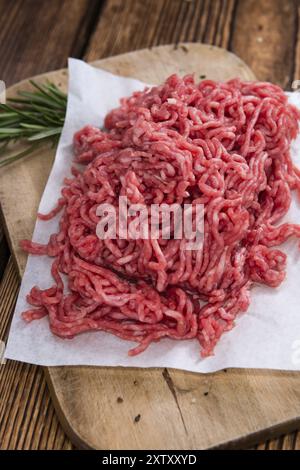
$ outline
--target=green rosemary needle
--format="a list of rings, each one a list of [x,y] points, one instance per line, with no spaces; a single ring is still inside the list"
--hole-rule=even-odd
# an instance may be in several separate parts
[[[51,143],[53,146],[57,143],[63,127],[65,117],[67,102],[67,95],[60,90],[54,83],[38,84],[33,81],[29,81],[33,87],[33,91],[19,91],[18,97],[8,99],[8,104],[0,104],[0,167],[4,166],[26,156],[42,145]],[[8,144],[17,141],[21,141],[27,144],[26,148],[20,152],[6,156]]]

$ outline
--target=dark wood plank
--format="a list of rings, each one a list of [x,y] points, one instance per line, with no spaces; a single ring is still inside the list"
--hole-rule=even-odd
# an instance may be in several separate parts
[[[270,440],[266,442],[258,444],[254,449],[257,450],[300,450],[300,436],[299,432],[293,432],[280,437],[276,439]]]
[[[293,78],[295,66],[294,60],[297,43],[297,2],[290,0],[283,2],[279,0],[223,0],[197,0],[193,1],[171,0],[129,0],[125,2],[121,0],[109,0],[105,5],[101,16],[87,49],[85,56],[88,60],[92,60],[129,51],[160,44],[175,43],[182,41],[197,41],[212,44],[231,49],[244,60],[253,70],[259,79],[272,81],[286,88],[290,85]]]
[[[284,436],[282,436],[282,440],[280,449],[285,450],[290,450],[292,449],[299,450],[299,441],[298,436],[299,438],[299,433],[295,432],[293,433],[291,433]],[[297,443],[298,440],[298,445]]]
[[[72,445],[65,435],[56,417],[42,369],[31,365],[11,361],[7,361],[6,364],[0,365],[0,449],[71,449]],[[0,338],[5,341],[7,339],[11,316],[16,300],[19,287],[19,278],[12,260],[10,258],[0,288]]]
[[[7,86],[26,77],[65,66],[68,56],[80,57],[88,39],[90,30],[97,18],[102,2],[98,0],[12,0],[14,1],[0,0],[0,63],[1,79],[5,81]]]
[[[290,0],[263,0],[259,1],[253,0],[242,0],[237,3],[233,24],[230,46],[234,52],[238,55],[251,67],[258,79],[263,80],[271,81],[280,85],[285,88],[289,88],[293,78],[294,68],[294,62],[298,31],[297,10],[297,2]]]
[[[229,43],[231,23],[235,4],[235,0],[196,0],[192,1],[172,0],[130,0],[126,1],[120,0],[109,0],[105,4],[99,21],[87,48],[85,56],[86,60],[93,60],[138,49],[171,43],[175,44],[181,41],[195,41],[213,44],[227,48]]]

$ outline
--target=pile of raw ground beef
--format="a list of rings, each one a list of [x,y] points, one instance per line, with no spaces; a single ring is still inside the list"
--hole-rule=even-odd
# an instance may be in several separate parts
[[[73,177],[65,180],[57,208],[41,219],[51,218],[61,211],[59,232],[52,235],[47,246],[23,240],[22,247],[29,253],[53,257],[52,272],[55,284],[45,291],[34,286],[27,298],[33,308],[22,314],[26,321],[48,316],[52,333],[64,338],[70,338],[85,331],[102,330],[138,344],[128,354],[135,355],[146,349],[151,342],[167,337],[178,340],[198,338],[202,356],[210,355],[223,332],[230,330],[237,315],[249,306],[251,286],[256,282],[276,288],[285,278],[286,255],[276,247],[292,236],[300,238],[300,225],[278,223],[290,207],[292,190],[300,190],[300,171],[293,166],[289,151],[291,140],[297,135],[299,112],[288,103],[284,91],[270,83],[231,81],[223,83],[206,80],[196,85],[192,76],[180,78],[173,74],[164,84],[123,99],[119,108],[112,111],[105,119],[105,131],[88,126],[77,133],[74,138],[76,161],[84,165],[73,169]],[[185,249],[186,240],[170,239],[137,240],[129,239],[100,240],[96,234],[98,204],[106,202],[118,207],[119,196],[127,196],[129,202],[149,205],[153,203],[205,204],[204,248],[190,251]],[[67,287],[62,280],[61,273],[67,274]]]

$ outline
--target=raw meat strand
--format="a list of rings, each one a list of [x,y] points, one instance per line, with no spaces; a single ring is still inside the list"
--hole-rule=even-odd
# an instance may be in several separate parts
[[[104,131],[88,125],[74,135],[74,149],[76,162],[86,165],[84,169],[72,168],[72,177],[65,179],[58,205],[49,213],[38,217],[46,221],[61,212],[58,233],[51,236],[46,245],[26,240],[20,244],[30,254],[53,256],[52,274],[55,282],[54,287],[44,290],[34,287],[26,298],[33,308],[22,314],[26,322],[48,315],[51,331],[60,337],[69,338],[86,331],[105,331],[127,340],[137,342],[138,346],[129,351],[130,355],[140,354],[152,343],[166,337],[176,340],[198,338],[203,358],[210,355],[222,334],[233,327],[236,316],[247,309],[250,302],[250,288],[256,282],[277,288],[285,277],[286,255],[276,247],[291,237],[300,238],[300,226],[293,223],[279,223],[290,207],[293,189],[300,193],[300,170],[293,165],[289,146],[298,133],[299,110],[288,104],[286,95],[278,86],[263,82],[246,82],[236,79],[224,83],[205,79],[197,85],[191,75],[181,78],[173,74],[163,84],[122,99],[120,106],[106,115]],[[171,239],[164,240],[161,232],[158,239],[99,239],[96,234],[97,223],[102,219],[95,214],[100,203],[111,203],[118,213],[119,196],[127,196],[129,203],[144,203],[149,211],[145,221],[150,229],[150,205],[154,203],[204,204],[204,246],[190,251],[185,250],[187,239],[175,240],[171,225]],[[62,283],[61,273],[66,275],[66,287]],[[130,221],[134,223],[136,216],[130,216]]]
[[[65,200],[64,198],[60,198],[57,203],[57,206],[53,209],[47,214],[43,214],[39,213],[37,215],[40,220],[49,220],[53,218],[60,212],[62,208],[65,204]]]

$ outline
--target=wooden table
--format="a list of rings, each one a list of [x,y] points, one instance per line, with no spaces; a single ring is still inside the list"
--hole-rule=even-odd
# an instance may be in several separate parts
[[[66,66],[68,56],[82,58],[89,61],[133,50],[162,44],[177,43],[181,41],[195,41],[213,44],[233,51],[249,65],[260,80],[269,80],[289,90],[293,80],[300,79],[300,0],[201,0],[5,0],[0,0],[0,78],[8,85],[32,75]],[[0,449],[74,449],[57,420],[41,368],[30,365],[8,361],[5,365],[0,366]],[[6,341],[20,281],[0,222],[0,340]],[[300,449],[300,431],[257,445],[256,449]]]

